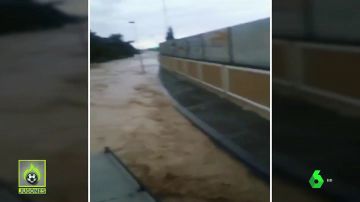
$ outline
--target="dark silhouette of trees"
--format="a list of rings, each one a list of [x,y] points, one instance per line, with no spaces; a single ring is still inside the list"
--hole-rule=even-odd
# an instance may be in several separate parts
[[[167,33],[166,37],[166,41],[175,39],[174,36],[173,30],[172,27],[169,27]]]
[[[2,23],[0,27],[0,34],[9,34],[9,33],[26,31],[47,29],[60,27],[68,23],[77,22],[81,20],[81,18],[73,16],[68,15],[58,10],[54,7],[53,3],[38,3],[32,0],[0,0],[0,19],[2,19]]]
[[[138,50],[133,47],[130,43],[131,42],[124,42],[122,38],[123,38],[121,34],[114,34],[108,37],[101,37],[97,35],[93,32],[91,32],[90,37],[90,61],[93,62],[102,62],[110,60],[123,58],[130,57],[134,56],[134,54],[138,53]]]
[[[113,34],[111,35],[110,35],[109,39],[113,40],[114,41],[122,41],[123,40],[123,36],[120,34]]]

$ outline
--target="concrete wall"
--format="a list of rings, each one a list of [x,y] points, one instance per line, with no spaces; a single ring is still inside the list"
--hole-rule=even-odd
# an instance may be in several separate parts
[[[245,65],[254,66],[261,68],[268,69],[270,62],[270,19],[265,19],[232,27],[230,30],[231,37],[231,41],[232,59],[234,63]]]
[[[198,60],[212,62],[216,62],[224,64],[229,64],[237,66],[244,66],[261,69],[269,69],[270,65],[270,19],[263,19],[227,28],[217,30],[199,35],[189,37],[165,42],[160,44],[160,54],[165,55]]]
[[[175,52],[178,57],[187,57],[188,51],[188,41],[186,40],[175,40],[172,42],[174,47],[173,52],[174,54]]]
[[[340,0],[295,0],[289,1],[273,0],[273,36],[278,37],[286,37],[326,41],[347,42],[355,42],[360,43],[360,17],[360,1],[356,0],[338,1]]]
[[[265,19],[256,21],[193,36],[185,38],[165,42],[160,45],[160,54],[159,59],[161,67],[183,76],[231,100],[255,112],[268,119],[270,115],[270,74],[269,70],[270,62],[270,19]]]
[[[203,57],[204,51],[203,53],[203,48],[202,44],[203,44],[202,40],[202,36],[200,35],[195,36],[189,37],[186,39],[189,45],[188,53],[187,57],[191,59],[202,59]]]
[[[230,92],[238,96],[241,96],[259,104],[268,107],[270,106],[270,75],[266,72],[260,72],[252,71],[248,69],[244,69],[230,68],[228,73],[229,77],[228,81],[229,91]]]
[[[317,0],[313,2],[313,29],[315,37],[333,39],[348,41],[355,41],[360,42],[360,1],[356,0],[341,1],[340,4],[338,0]]]
[[[358,88],[360,81],[358,78],[360,74],[360,47],[323,44],[317,44],[306,42],[299,42],[279,40],[273,40],[273,83],[288,86],[290,92],[295,88],[299,89],[305,93],[309,93],[313,94],[317,97],[327,98],[331,102],[337,102],[348,103],[345,105],[351,105],[360,106],[360,92]]]
[[[225,63],[230,62],[230,49],[229,45],[230,41],[229,36],[229,30],[227,29],[220,29],[222,30],[218,30],[201,35],[203,36],[204,45],[203,43],[204,56],[203,60],[210,61],[224,62]]]
[[[209,88],[215,92],[257,113],[266,118],[269,118],[270,96],[270,75],[269,71],[263,70],[259,70],[248,68],[243,68],[216,63],[202,62],[200,61],[160,55],[159,59],[162,67],[168,70],[181,75],[187,78],[191,81],[195,82],[204,87]]]
[[[360,46],[359,48],[360,38],[360,1],[356,0],[341,1],[335,0],[295,0],[291,1],[273,0],[273,25],[272,62],[273,90],[278,91],[286,91],[287,94],[291,93],[295,96],[299,96],[313,103],[340,111],[344,113],[359,111],[360,103],[360,92],[357,88],[360,84],[360,80],[357,78],[360,73],[360,56]]]
[[[305,25],[305,12],[306,2],[303,0],[295,0],[289,1],[273,0],[272,19],[272,27],[273,35],[277,36],[298,37],[300,38],[306,36]]]

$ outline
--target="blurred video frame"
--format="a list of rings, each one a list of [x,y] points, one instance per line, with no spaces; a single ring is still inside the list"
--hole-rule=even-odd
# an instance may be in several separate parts
[[[272,68],[273,88],[272,97],[273,151],[272,155],[273,169],[273,201],[302,201],[359,201],[359,185],[360,175],[358,171],[360,164],[358,156],[360,152],[360,112],[359,69],[360,59],[359,16],[360,3],[356,1],[341,2],[341,1],[306,0],[286,1],[274,0],[272,17],[273,33],[272,52],[273,59]],[[320,189],[313,189],[309,182],[314,170],[319,170],[324,182]]]
[[[0,76],[0,118],[1,122],[0,155],[1,166],[0,181],[0,200],[5,202],[26,201],[83,202],[87,201],[87,187],[88,183],[87,166],[88,119],[87,108],[88,49],[87,6],[87,0],[64,1],[40,0],[1,0],[0,5],[0,15],[2,22],[0,29]],[[18,160],[47,160],[47,195],[18,195],[17,191],[18,183]]]

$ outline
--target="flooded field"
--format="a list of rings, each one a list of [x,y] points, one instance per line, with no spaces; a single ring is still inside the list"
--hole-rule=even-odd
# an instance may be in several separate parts
[[[143,55],[147,73],[140,74],[139,61],[133,58],[92,65],[91,74],[91,153],[101,152],[106,145],[112,148],[116,153],[143,182],[161,199],[166,202],[256,202],[269,201],[269,186],[252,174],[249,169],[215,146],[206,136],[174,109],[170,101],[166,95],[157,77],[158,66],[156,53],[150,52]]]

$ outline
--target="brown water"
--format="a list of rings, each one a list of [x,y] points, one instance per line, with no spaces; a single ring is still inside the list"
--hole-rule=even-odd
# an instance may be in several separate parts
[[[0,72],[0,159],[0,180],[8,183],[10,188],[17,190],[17,159],[47,159],[47,178],[48,194],[44,196],[33,196],[34,201],[47,201],[76,202],[87,201],[87,60],[86,41],[83,41],[83,37],[86,33],[86,24],[76,24],[57,29],[44,31],[20,33],[0,37]]]
[[[116,153],[145,184],[158,196],[165,202],[255,202],[269,201],[269,186],[251,173],[244,165],[233,159],[217,147],[200,131],[196,128],[174,109],[168,98],[164,95],[163,90],[157,75],[158,65],[155,53],[148,52],[144,56],[147,74],[139,74],[140,70],[139,61],[132,59],[128,59],[92,65],[91,74],[91,152],[100,152],[106,146],[110,146]]]

